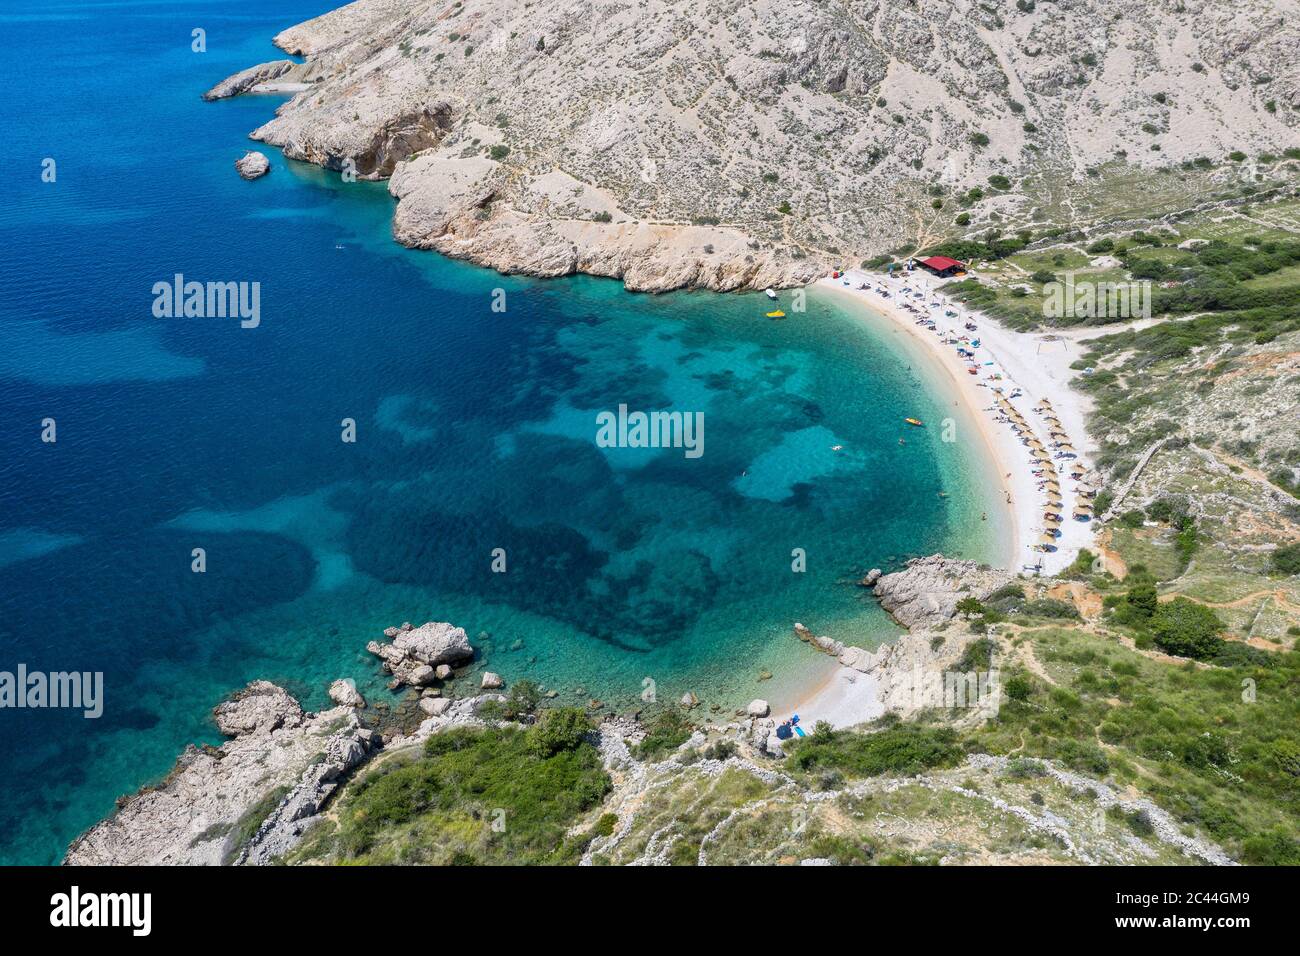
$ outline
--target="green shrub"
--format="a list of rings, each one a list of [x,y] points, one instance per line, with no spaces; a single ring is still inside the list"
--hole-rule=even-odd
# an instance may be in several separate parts
[[[863,733],[831,730],[791,741],[793,752],[786,762],[790,769],[806,772],[827,769],[838,770],[849,776],[868,777],[888,773],[904,775],[914,775],[928,769],[953,766],[963,759],[964,754],[953,731],[947,728],[934,728],[909,723],[896,725],[879,731]]]
[[[535,735],[541,723],[525,732],[515,728],[454,728],[430,737],[419,759],[383,765],[354,784],[338,807],[336,832],[319,849],[334,859],[370,863],[409,863],[444,864],[572,862],[582,847],[565,839],[567,831],[583,813],[599,804],[611,785],[595,748],[579,738],[544,755]],[[564,711],[548,711],[571,725]]]
[[[966,672],[990,669],[995,643],[991,639],[981,638],[970,643],[966,648],[961,658],[954,666],[954,670],[961,672]]]
[[[1178,597],[1173,600],[1159,605],[1152,618],[1152,631],[1156,645],[1169,654],[1197,659],[1212,658],[1222,642],[1218,635],[1224,628],[1224,624],[1213,610],[1182,597]]]
[[[1126,528],[1135,529],[1142,527],[1145,520],[1145,513],[1139,509],[1134,509],[1125,512],[1120,517],[1120,521]]]
[[[1043,598],[1027,602],[1020,608],[1020,613],[1035,617],[1055,619],[1077,619],[1081,616],[1073,604],[1050,598]]]
[[[1243,861],[1249,864],[1264,866],[1300,866],[1300,842],[1291,836],[1281,827],[1276,827],[1264,833],[1246,838],[1242,843],[1242,851]]]
[[[1028,679],[1019,675],[1008,678],[1003,685],[1003,692],[1008,699],[1015,701],[1024,701],[1029,699],[1033,691],[1033,685]]]
[[[1270,557],[1270,565],[1274,571],[1288,576],[1300,574],[1300,541],[1277,548]]]
[[[546,710],[542,712],[537,723],[528,729],[528,743],[535,754],[546,757],[578,748],[584,741],[593,727],[586,713],[579,708],[565,707]]]
[[[1064,576],[1077,578],[1089,576],[1096,561],[1096,555],[1086,548],[1081,548],[1072,564],[1063,572]],[[1095,510],[1100,511],[1100,506]]]
[[[651,760],[675,750],[688,740],[693,732],[693,726],[688,717],[681,711],[675,708],[669,708],[660,711],[646,722],[646,738],[632,748],[632,752],[638,759]]]
[[[1117,613],[1123,623],[1138,625],[1144,624],[1154,616],[1159,604],[1156,588],[1151,584],[1145,583],[1132,586],[1124,597]]]
[[[541,699],[541,691],[536,683],[527,679],[522,679],[512,685],[502,706],[503,717],[508,720],[517,720],[533,713]]]

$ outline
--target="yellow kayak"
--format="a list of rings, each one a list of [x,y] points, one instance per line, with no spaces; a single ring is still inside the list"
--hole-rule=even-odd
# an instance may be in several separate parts
[[[914,426],[923,427],[923,422],[917,419],[913,418],[906,418],[905,421],[907,423]]]
[[[785,317],[786,313],[780,309],[772,311],[766,313],[766,316],[772,318],[781,318]]]

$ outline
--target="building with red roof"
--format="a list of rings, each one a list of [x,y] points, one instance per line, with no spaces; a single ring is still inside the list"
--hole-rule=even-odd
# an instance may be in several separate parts
[[[966,273],[966,266],[960,261],[944,256],[933,256],[928,258],[914,260],[916,264],[937,276],[945,278]]]

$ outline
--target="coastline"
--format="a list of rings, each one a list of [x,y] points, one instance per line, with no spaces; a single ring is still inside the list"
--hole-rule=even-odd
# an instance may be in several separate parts
[[[1007,502],[1005,515],[1010,524],[1010,546],[1001,565],[1013,573],[1055,574],[1072,564],[1080,549],[1094,544],[1093,521],[1081,522],[1069,517],[1078,493],[1078,483],[1059,475],[1066,514],[1056,551],[1044,553],[1035,549],[1044,530],[1045,494],[1033,472],[1029,451],[994,404],[993,387],[1001,387],[1005,396],[1020,393],[1013,402],[1037,436],[1048,438],[1044,416],[1037,411],[1047,399],[1084,462],[1097,450],[1086,429],[1087,401],[1068,386],[1074,359],[1068,339],[1014,332],[932,290],[929,278],[914,271],[897,280],[850,269],[839,278],[821,277],[814,285],[836,294],[864,321],[882,323],[920,351],[951,382],[954,396],[976,428]],[[831,660],[818,678],[779,711],[784,715],[797,713],[808,727],[823,719],[839,729],[872,720],[884,713],[876,692],[877,679]],[[990,371],[971,376],[965,360],[944,339],[968,322],[978,325],[978,360]],[[926,327],[921,314],[901,308],[904,301],[934,320],[940,335]],[[922,299],[902,293],[904,286],[923,293]],[[888,299],[877,292],[878,288],[890,292]]]
[[[1020,392],[1012,404],[1025,415],[1034,433],[1044,440],[1048,437],[1044,416],[1035,411],[1045,399],[1050,402],[1084,463],[1096,449],[1085,428],[1087,406],[1083,397],[1067,387],[1074,355],[1068,351],[1068,341],[1006,330],[988,317],[972,311],[927,288],[928,280],[913,272],[909,279],[883,278],[852,269],[839,280],[823,277],[816,284],[857,303],[869,319],[882,319],[921,345],[954,383],[955,395],[969,412],[995,464],[1005,491],[1010,495],[1009,516],[1013,524],[1014,552],[1005,567],[1016,574],[1041,562],[1041,574],[1056,574],[1072,563],[1079,549],[1093,542],[1092,522],[1065,520],[1055,552],[1042,553],[1033,550],[1044,529],[1044,495],[1031,467],[1029,450],[1006,423],[998,420],[992,389],[999,386],[1008,396]],[[966,321],[978,326],[970,335],[982,341],[976,356],[982,365],[980,375],[969,375],[966,363],[942,337],[918,323],[919,316],[904,311],[898,303],[908,282],[913,290],[925,290],[924,299],[907,298],[936,320],[940,331],[960,331]],[[1066,512],[1074,506],[1078,484],[1063,474],[1059,476]],[[887,300],[876,293],[878,287],[892,293]],[[945,311],[957,312],[955,318],[941,315]],[[931,302],[941,303],[938,309],[928,308]],[[991,374],[999,374],[1001,378],[992,382]]]

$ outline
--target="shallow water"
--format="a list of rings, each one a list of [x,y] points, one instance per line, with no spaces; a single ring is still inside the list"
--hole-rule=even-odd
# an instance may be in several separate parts
[[[853,644],[876,644],[894,629],[853,580],[868,568],[939,550],[990,560],[1002,546],[980,514],[997,506],[978,449],[903,425],[904,415],[939,422],[948,401],[888,336],[814,291],[806,313],[769,321],[762,296],[632,295],[610,280],[510,278],[391,243],[391,202],[382,184],[351,184],[270,151],[272,175],[245,184],[231,166],[280,100],[262,96],[204,105],[197,94],[231,71],[277,55],[268,38],[328,3],[18,4],[0,19],[4,160],[17,179],[0,209],[0,425],[0,669],[104,671],[107,703],[98,721],[64,711],[0,710],[0,861],[53,862],[78,832],[112,810],[114,797],[164,775],[185,743],[219,740],[208,714],[225,693],[258,676],[280,681],[318,708],[329,680],[350,675],[370,698],[390,697],[364,643],[399,621],[449,620],[467,628],[485,667],[556,687],[564,701],[637,702],[648,677],[667,700],[690,690],[723,707],[789,691],[822,661],[791,636],[794,619]],[[191,279],[260,282],[261,325],[243,330],[236,319],[154,319],[152,285],[180,273]],[[597,447],[596,413],[619,407],[703,413],[705,451]],[[208,53],[190,52],[193,27],[208,29]],[[57,420],[57,443],[39,441],[44,417]],[[43,158],[57,160],[57,182],[40,182]],[[192,548],[206,550],[206,573],[191,572]],[[340,441],[343,419],[356,420],[357,442]],[[493,549],[505,549],[507,572],[491,571]],[[795,548],[806,554],[806,571],[792,571]],[[504,290],[506,312],[492,311],[495,290]]]

